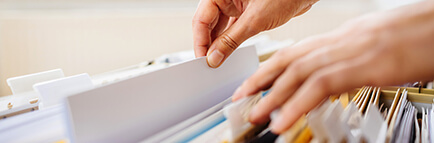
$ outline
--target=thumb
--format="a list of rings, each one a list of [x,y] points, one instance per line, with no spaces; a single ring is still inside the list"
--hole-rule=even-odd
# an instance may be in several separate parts
[[[213,41],[207,53],[207,62],[210,67],[215,68],[219,67],[239,45],[247,39],[255,35],[261,31],[256,28],[259,26],[257,26],[250,21],[251,22],[248,21],[252,18],[247,18],[250,16],[242,15],[241,15],[236,22],[232,24],[229,28]]]

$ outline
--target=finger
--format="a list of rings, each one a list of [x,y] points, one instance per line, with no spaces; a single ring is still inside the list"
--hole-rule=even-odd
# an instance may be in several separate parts
[[[211,30],[213,29],[213,25],[218,19],[220,11],[219,10],[218,6],[214,4],[211,0],[201,0],[193,18],[193,36],[194,46],[195,56],[197,57],[201,57],[206,56],[207,51],[209,46],[211,45]]]
[[[238,19],[237,17],[230,17],[229,20],[227,27],[229,27],[233,25]]]
[[[269,114],[273,111],[281,106],[295,91],[312,73],[324,67],[335,63],[341,61],[357,56],[361,51],[356,49],[364,49],[362,48],[346,48],[343,46],[339,46],[339,44],[335,44],[336,46],[333,45],[320,48],[314,50],[308,54],[295,61],[291,63],[285,71],[279,78],[275,83],[273,87],[274,90],[269,93],[269,95],[262,99],[254,108],[253,112],[250,113],[249,119],[252,123],[259,124],[269,121]]]
[[[239,17],[241,14],[241,9],[237,9],[236,5],[233,2],[233,0],[213,0],[216,5],[217,5],[224,15],[231,17]]]
[[[245,81],[233,95],[232,100],[235,101],[244,97],[255,94],[261,90],[268,89],[281,74],[291,62],[306,54],[323,45],[327,45],[335,42],[334,38],[334,34],[330,33],[330,34],[319,35],[302,41],[289,48],[282,49],[277,52],[250,77]]]
[[[252,24],[248,24],[248,15],[242,15],[238,20],[215,40],[210,47],[207,53],[207,61],[209,66],[213,68],[215,68],[219,67],[228,56],[243,42],[248,38],[260,32],[252,28]]]
[[[309,5],[297,13],[294,17],[300,16],[301,15],[305,13],[309,10],[311,9],[312,5],[311,3],[310,5]]]
[[[230,27],[236,22],[238,18],[236,17],[228,17],[225,15],[221,15],[225,18],[228,18],[223,20],[225,22],[222,22],[218,24],[217,25],[215,29],[212,34],[215,34],[212,37],[212,41],[216,41],[214,40],[218,37],[225,31]],[[217,28],[221,28],[219,29],[217,31]]]
[[[218,21],[211,33],[211,41],[214,41],[218,36],[222,34],[225,29],[227,28],[229,20],[229,17],[223,14],[220,14]]]
[[[346,61],[341,62],[325,67],[321,69],[316,72],[306,80],[303,84],[296,92],[293,97],[286,102],[282,108],[280,113],[276,119],[272,121],[271,126],[272,132],[278,134],[282,133],[292,126],[295,121],[303,114],[306,113],[315,107],[326,97],[332,94],[343,92],[369,83],[375,73],[375,71],[371,69],[373,61],[368,61],[372,58],[366,58],[366,56],[360,57]]]
[[[371,46],[365,43],[369,43],[370,38],[366,36],[358,36],[359,40],[355,42],[351,41],[347,41],[341,42],[339,37],[346,33],[344,30],[339,29],[332,32],[317,36],[304,40],[293,46],[295,48],[280,52],[280,51],[273,55],[270,60],[247,80],[243,84],[234,94],[232,100],[235,101],[246,96],[253,95],[262,90],[269,88],[281,74],[286,67],[291,64],[291,72],[293,76],[297,73],[302,73],[301,80],[303,80],[314,71],[317,69],[340,60],[346,59],[369,49],[364,47],[369,47]],[[268,115],[272,108],[268,110],[264,110],[264,113],[260,113],[256,116],[262,116],[268,119]],[[361,45],[357,48],[344,48],[347,44],[354,45]],[[303,56],[306,57],[301,60],[297,60],[297,62],[293,63],[295,59],[298,59]],[[260,117],[252,117],[253,121]],[[290,95],[286,90],[285,95]],[[283,83],[279,85],[289,85],[287,84]],[[291,80],[288,82],[292,82],[295,80]],[[272,92],[268,95],[273,95]],[[268,102],[265,100],[261,102]],[[308,54],[308,56],[304,55]],[[324,48],[317,48],[322,47]]]

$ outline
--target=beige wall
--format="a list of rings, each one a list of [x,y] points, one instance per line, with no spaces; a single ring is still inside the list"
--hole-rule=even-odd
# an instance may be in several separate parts
[[[85,6],[70,8],[19,8],[7,7],[0,10],[0,96],[9,95],[10,91],[6,84],[6,78],[57,68],[62,68],[67,76],[85,72],[91,75],[119,68],[155,58],[163,54],[184,50],[188,50],[192,48],[191,20],[196,6],[196,1],[189,0],[188,2],[178,2],[169,6],[160,3],[142,4],[127,4],[123,7],[116,7],[116,5],[102,6],[91,8]],[[338,7],[326,3],[320,4],[308,13],[275,30],[267,32],[272,38],[280,40],[290,38],[301,39],[307,36],[328,31],[350,18],[365,12],[364,7],[345,11],[342,7]],[[26,7],[24,4],[16,7]]]

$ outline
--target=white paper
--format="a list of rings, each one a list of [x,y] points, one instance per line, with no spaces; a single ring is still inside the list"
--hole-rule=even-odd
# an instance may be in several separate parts
[[[238,86],[258,68],[258,58],[254,47],[238,48],[218,69],[209,68],[206,61],[205,57],[200,58],[164,69],[108,85],[68,97],[70,134],[75,142],[138,142],[193,116],[229,98]]]
[[[307,116],[308,125],[309,125],[312,131],[312,133],[314,137],[312,141],[315,142],[323,142],[327,140],[327,135],[323,122],[323,116],[325,111],[327,110],[331,103],[330,100],[325,100],[323,104],[311,111],[309,113]]]
[[[387,124],[383,118],[380,112],[376,106],[370,106],[367,114],[366,112],[366,114],[362,124],[362,133],[366,140],[370,143],[384,143],[386,138]]]
[[[429,110],[422,107],[422,117],[421,132],[421,143],[429,143],[429,138],[428,127],[427,110]]]
[[[360,122],[362,117],[355,103],[354,102],[350,102],[345,109],[341,115],[340,120],[341,127],[342,127],[344,131],[346,136],[347,142],[356,143],[357,143],[361,140],[357,137],[360,137],[360,134],[353,134],[354,131],[359,130],[360,130]],[[349,121],[351,120],[356,120],[354,121]]]
[[[254,96],[250,96],[237,101],[224,107],[223,112],[229,123],[231,131],[231,141],[234,141],[234,139],[240,137],[245,131],[249,129],[252,125],[245,117],[246,113],[248,115],[250,110],[259,100],[261,95],[258,95]]]
[[[335,100],[329,107],[325,112],[323,116],[324,128],[326,132],[327,134],[328,132],[328,141],[326,142],[333,143],[339,143],[343,141],[345,136],[344,127],[342,127],[342,124],[336,123],[339,121],[343,111],[344,110],[339,100]]]
[[[428,125],[429,139],[431,143],[434,142],[434,103],[432,108],[431,106],[431,109],[429,109],[428,116]]]

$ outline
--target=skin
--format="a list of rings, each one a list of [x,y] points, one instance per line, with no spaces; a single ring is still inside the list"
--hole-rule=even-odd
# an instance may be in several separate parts
[[[200,57],[207,56],[207,61],[209,66],[215,68],[219,67],[234,50],[243,42],[247,39],[257,34],[262,31],[273,29],[289,21],[293,17],[300,15],[306,12],[317,0],[201,0],[194,16],[193,21],[193,35],[195,56]]]
[[[233,96],[234,101],[247,96],[253,95],[260,91],[272,88],[271,92],[258,103],[251,112],[249,118],[250,122],[257,124],[269,121],[269,114],[276,109],[281,109],[277,118],[270,122],[272,132],[279,134],[289,129],[296,120],[303,114],[308,112],[314,108],[330,95],[345,92],[364,85],[379,86],[404,84],[408,82],[430,80],[434,79],[434,1],[424,1],[419,3],[398,8],[393,10],[371,14],[349,21],[337,29],[330,32],[305,39],[290,47],[280,50],[268,60],[249,78],[237,89]],[[257,15],[262,14],[258,11]],[[272,11],[277,9],[268,9]]]

